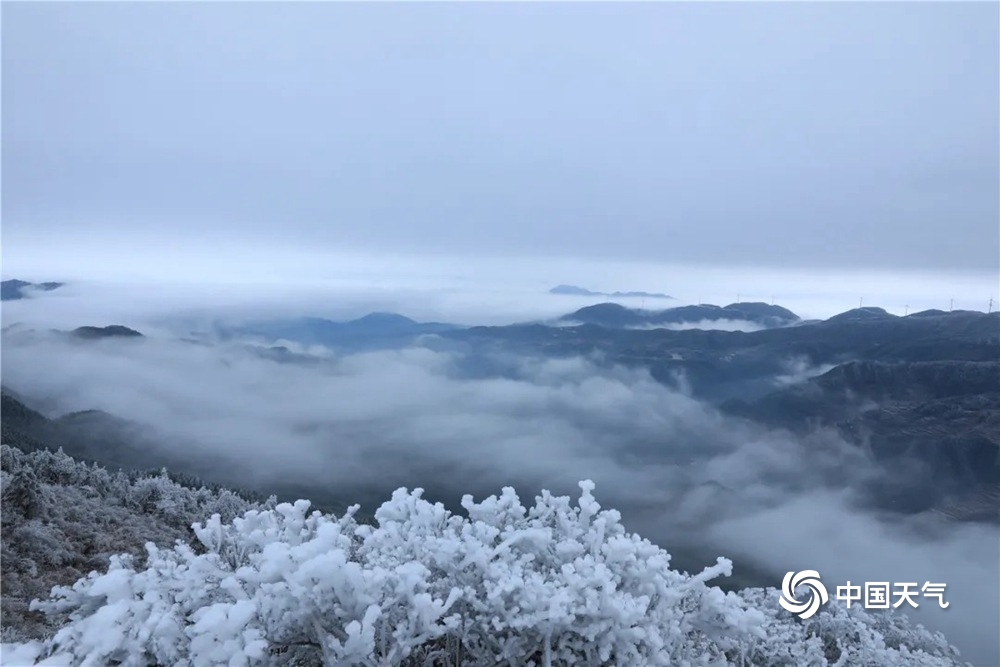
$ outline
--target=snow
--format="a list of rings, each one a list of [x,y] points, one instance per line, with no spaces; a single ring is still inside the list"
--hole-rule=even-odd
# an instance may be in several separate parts
[[[376,511],[377,526],[359,525],[353,518],[356,507],[339,517],[309,511],[309,502],[285,503],[224,522],[218,514],[193,527],[201,549],[182,544],[166,550],[149,545],[147,563],[138,569],[131,557],[115,557],[106,572],[94,572],[69,587],[54,587],[50,598],[32,605],[63,624],[49,641],[2,646],[3,664],[123,664],[273,665],[298,664],[373,666],[443,664],[500,665],[763,665],[956,665],[958,653],[940,636],[910,625],[900,613],[877,614],[828,606],[806,624],[779,608],[774,588],[725,593],[711,582],[732,572],[732,563],[724,558],[695,576],[670,569],[670,553],[625,530],[617,511],[600,509],[591,481],[583,481],[578,502],[544,492],[527,508],[510,487],[478,503],[465,496],[461,517],[423,499],[423,491],[400,489]]]

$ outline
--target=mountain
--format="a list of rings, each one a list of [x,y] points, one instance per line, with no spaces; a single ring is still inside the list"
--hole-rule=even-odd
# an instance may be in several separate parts
[[[246,481],[253,478],[245,469],[219,457],[192,453],[205,450],[166,436],[151,427],[99,410],[83,410],[52,418],[47,417],[31,407],[6,386],[0,392],[0,424],[2,428],[2,442],[26,452],[62,450],[77,459],[127,471],[148,471],[168,467],[173,473],[204,478],[211,483],[243,488]]]
[[[899,317],[889,313],[882,308],[876,307],[860,307],[839,314],[829,318],[829,321],[847,321],[872,320]],[[924,311],[929,313],[934,311]]]
[[[184,470],[184,462],[161,452],[149,430],[140,425],[99,410],[88,410],[67,414],[55,419],[50,419],[25,404],[5,387],[0,394],[0,419],[3,429],[3,443],[17,447],[27,452],[44,449],[55,451],[61,447],[71,456],[116,468],[133,469],[145,469],[171,465],[179,471]]]
[[[22,342],[28,342],[44,338],[67,339],[75,342],[82,341],[94,341],[108,339],[131,340],[145,339],[145,335],[138,331],[122,325],[94,326],[81,326],[71,330],[47,329],[37,329],[17,323],[2,328],[2,335],[5,343]]]
[[[941,360],[908,362],[854,361],[842,364],[821,375],[752,400],[734,399],[723,404],[724,411],[761,423],[803,434],[821,427],[833,428],[847,441],[867,448],[888,468],[907,472],[896,476],[894,486],[877,490],[885,502],[910,513],[949,504],[952,517],[964,513],[964,518],[1000,521],[1000,505],[985,506],[975,498],[1000,490],[1000,360],[968,361]]]
[[[79,327],[70,332],[73,337],[84,339],[123,338],[133,338],[144,337],[143,334],[133,329],[120,325],[110,325],[105,327],[85,326]]]
[[[549,290],[549,294],[580,296],[599,296],[620,298],[627,297],[665,299],[674,299],[670,296],[662,293],[654,293],[639,291],[631,291],[623,292],[617,291],[612,293],[598,292],[572,285],[559,285]]]
[[[285,340],[307,345],[318,345],[354,351],[381,349],[406,346],[415,343],[420,336],[445,333],[459,329],[457,325],[433,322],[421,323],[396,313],[375,312],[357,319],[345,322],[337,322],[322,318],[308,317],[269,320],[248,323],[240,326],[227,328],[223,335],[230,338],[244,336],[261,338],[271,341]]]
[[[685,317],[795,317],[788,310],[766,304],[732,304],[728,306],[689,306],[652,313],[601,303],[573,314],[603,323],[565,327],[539,324],[462,328],[436,323],[420,323],[395,313],[375,313],[346,323],[314,318],[273,321],[257,330],[263,334],[356,351],[419,343],[456,352],[455,372],[469,378],[504,377],[520,372],[508,359],[520,355],[543,357],[589,356],[599,363],[646,369],[658,382],[680,387],[737,418],[806,434],[820,427],[836,429],[848,441],[868,448],[887,466],[909,466],[906,485],[886,490],[882,499],[891,507],[939,507],[951,503],[950,516],[982,516],[984,510],[965,504],[960,492],[987,493],[996,481],[1000,438],[1000,313],[928,312],[898,318],[878,309],[859,309],[821,321],[749,332],[693,329],[633,329],[636,323]],[[171,455],[171,451],[197,450],[187,446],[165,446],[161,435],[95,410],[47,420],[5,391],[2,423],[5,438],[14,437],[28,449],[64,447],[74,455],[119,466],[167,466],[193,474],[208,468],[227,469]],[[284,362],[322,363],[276,344],[255,349],[259,354]],[[92,328],[132,336],[125,327]],[[913,484],[934,486],[921,498]],[[422,341],[419,336],[432,332],[438,335]]]
[[[646,322],[645,316],[639,310],[631,309],[616,303],[604,303],[585,307],[578,310],[571,314],[560,317],[558,321],[567,322],[577,322],[613,328],[623,328],[639,326]]]
[[[636,309],[630,309],[615,303],[606,303],[585,307],[559,318],[560,322],[576,322],[614,328],[622,328],[646,326],[651,327],[706,322],[731,321],[742,321],[768,328],[786,326],[800,321],[799,317],[785,308],[764,303],[749,302],[728,305],[724,307],[706,304],[683,306],[662,310],[649,311]]]
[[[13,300],[19,300],[25,298],[30,298],[32,291],[51,291],[62,287],[65,283],[55,282],[33,283],[15,279],[12,279],[0,282],[0,300],[4,301]]]
[[[603,324],[590,323],[577,326],[514,325],[495,327],[475,327],[443,333],[443,338],[461,343],[469,350],[505,349],[531,355],[562,357],[599,354],[610,363],[649,368],[654,378],[673,384],[680,373],[698,398],[721,402],[727,398],[759,396],[778,388],[773,378],[799,372],[791,368],[816,369],[857,360],[894,362],[941,361],[991,361],[1000,358],[1000,313],[959,312],[917,316],[855,319],[835,317],[823,321],[752,331],[644,329],[626,328],[641,320],[636,312],[611,304],[583,309],[585,317]],[[704,312],[733,313],[733,309],[710,306]],[[566,317],[571,320],[581,316],[578,312]]]
[[[41,414],[25,405],[16,395],[4,386],[0,393],[0,442],[17,447],[25,451],[33,451],[47,448],[44,430],[48,428],[49,420]]]
[[[752,332],[709,330],[629,330],[640,316],[635,312],[609,303],[583,310],[588,319],[604,322],[571,327],[522,326],[476,327],[444,335],[463,342],[469,349],[487,352],[498,349],[545,357],[589,356],[603,363],[647,369],[655,380],[674,386],[681,384],[697,398],[713,403],[732,416],[806,435],[824,427],[837,430],[846,441],[869,449],[882,466],[898,472],[899,483],[891,488],[869,489],[872,500],[880,506],[907,512],[935,509],[953,518],[998,520],[998,507],[991,499],[1000,494],[1000,314],[965,311],[928,313],[899,317],[864,308],[821,321]],[[754,304],[745,312],[752,314],[760,305]]]

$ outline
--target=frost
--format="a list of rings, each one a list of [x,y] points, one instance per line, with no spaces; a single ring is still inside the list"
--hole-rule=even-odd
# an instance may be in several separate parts
[[[357,524],[353,507],[341,518],[312,511],[305,501],[249,511],[227,521],[218,513],[193,526],[199,549],[180,543],[168,550],[149,545],[143,568],[130,557],[113,558],[105,572],[93,572],[70,587],[55,587],[49,600],[32,604],[62,626],[48,641],[4,646],[4,662],[144,665],[514,665],[727,665],[772,667],[810,665],[957,665],[957,653],[942,637],[908,625],[904,617],[829,607],[805,624],[780,609],[773,588],[726,594],[710,582],[731,572],[732,564],[724,558],[695,576],[671,570],[669,553],[624,529],[617,511],[601,509],[587,480],[576,502],[544,492],[527,508],[510,487],[478,503],[466,495],[461,517],[423,499],[422,490],[399,489],[375,514],[377,526]]]
[[[375,512],[375,527],[355,522],[356,505],[340,517],[311,512],[309,502],[253,505],[227,490],[185,489],[166,474],[131,476],[82,465],[61,453],[37,452],[28,455],[4,446],[0,492],[3,496],[5,613],[9,591],[28,591],[41,573],[77,583],[52,588],[49,599],[32,603],[29,609],[44,612],[52,628],[46,641],[2,644],[3,664],[446,665],[730,665],[772,667],[807,665],[955,665],[959,656],[943,637],[909,625],[904,616],[828,607],[804,624],[780,609],[774,589],[751,589],[736,595],[712,586],[713,579],[731,574],[732,563],[724,558],[694,576],[671,570],[669,553],[625,530],[616,510],[601,510],[591,481],[581,481],[578,501],[544,492],[527,508],[511,487],[478,503],[466,495],[461,517],[423,499],[423,491],[400,489]],[[114,545],[135,543],[138,535],[151,540],[142,552],[102,557]]]
[[[167,545],[194,538],[190,524],[216,513],[228,520],[258,506],[227,490],[210,490],[187,479],[188,486],[183,486],[162,471],[157,474],[113,472],[78,462],[63,453],[42,450],[29,453],[4,445],[0,449],[0,505],[0,538],[2,567],[3,642],[19,642],[51,635],[54,629],[28,610],[30,599],[48,594],[53,585],[69,583],[94,570],[107,570],[111,556],[126,550],[142,559],[146,542]],[[131,591],[120,592],[131,600]]]

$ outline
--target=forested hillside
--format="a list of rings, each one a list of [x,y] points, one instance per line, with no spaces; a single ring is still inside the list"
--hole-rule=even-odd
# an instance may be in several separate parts
[[[192,540],[191,523],[217,513],[228,520],[251,509],[263,507],[228,490],[210,490],[187,480],[185,487],[164,471],[159,474],[110,472],[103,468],[79,462],[59,451],[38,450],[28,453],[4,443],[0,452],[0,496],[2,529],[2,631],[4,641],[42,637],[53,629],[41,614],[28,611],[31,599],[47,596],[53,585],[70,583],[96,569],[105,569],[112,555],[126,553],[137,555],[142,562],[143,545],[148,542],[168,546],[179,540]]]

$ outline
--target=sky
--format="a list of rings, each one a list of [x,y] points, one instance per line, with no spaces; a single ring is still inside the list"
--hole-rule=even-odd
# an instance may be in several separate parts
[[[524,266],[575,262],[576,271],[537,278],[557,284],[577,277],[593,289],[653,289],[670,293],[686,286],[626,284],[639,266],[721,268],[731,271],[882,275],[890,283],[908,275],[977,276],[976,303],[996,295],[1000,256],[1000,5],[957,3],[4,3],[2,19],[2,203],[4,275],[36,278],[181,274],[228,281],[345,280],[341,256],[371,266],[423,260],[424,271],[476,277],[479,258],[502,267],[495,280],[514,279]],[[767,297],[788,278],[759,287]],[[739,280],[723,291],[740,292]]]

